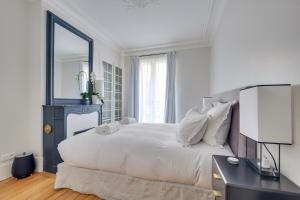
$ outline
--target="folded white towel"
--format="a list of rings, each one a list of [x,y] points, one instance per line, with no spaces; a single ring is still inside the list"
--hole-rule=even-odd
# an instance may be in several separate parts
[[[97,126],[95,129],[95,133],[103,135],[107,135],[110,134],[110,129],[108,125],[106,124],[102,124],[104,125]]]
[[[101,125],[96,127],[95,130],[96,133],[103,135],[107,135],[112,134],[116,132],[120,129],[120,123],[118,122],[111,122],[113,123],[105,124]]]
[[[137,121],[135,118],[125,117],[119,122],[124,125],[130,124],[134,124],[138,122]]]

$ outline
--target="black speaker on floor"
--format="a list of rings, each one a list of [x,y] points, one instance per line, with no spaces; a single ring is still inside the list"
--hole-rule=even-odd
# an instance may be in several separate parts
[[[34,157],[32,153],[27,153],[25,152],[21,154],[16,156],[15,156],[12,167],[12,174],[14,178],[20,179],[25,178],[29,176],[34,172],[35,168],[35,161]]]

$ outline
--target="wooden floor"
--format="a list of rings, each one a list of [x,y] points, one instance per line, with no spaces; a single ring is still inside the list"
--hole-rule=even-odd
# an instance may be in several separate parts
[[[14,178],[10,178],[0,182],[0,200],[41,200],[45,199],[54,200],[54,199],[61,200],[75,200],[73,199],[80,200],[102,200],[94,195],[84,195],[69,189],[64,189],[54,190],[55,175],[46,173],[37,173],[27,178],[18,180]]]

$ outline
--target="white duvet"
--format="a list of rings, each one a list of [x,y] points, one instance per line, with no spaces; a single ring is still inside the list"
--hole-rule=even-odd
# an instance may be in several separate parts
[[[136,124],[132,125],[123,125],[120,130],[113,134],[104,136],[95,133],[91,130],[87,132],[67,139],[63,141],[58,145],[58,149],[61,156],[65,163],[78,167],[107,171],[124,174],[145,179],[172,182],[193,185],[204,188],[211,189],[211,175],[212,155],[216,154],[221,155],[233,155],[228,145],[223,148],[219,147],[213,147],[202,142],[196,145],[189,147],[184,147],[176,141],[176,125],[168,124]]]

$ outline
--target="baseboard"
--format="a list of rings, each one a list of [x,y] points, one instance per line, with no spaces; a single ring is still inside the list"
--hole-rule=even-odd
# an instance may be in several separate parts
[[[35,170],[37,172],[43,172],[43,157],[41,156],[35,156],[36,167]]]
[[[4,180],[5,179],[10,178],[12,176],[11,173],[12,161],[8,161],[0,163],[0,181]]]
[[[7,162],[0,163],[0,181],[4,180],[5,179],[9,178],[13,175],[11,174],[12,162],[14,161],[5,161]],[[36,164],[36,168],[35,171],[38,172],[42,172],[43,170],[43,157],[41,156],[36,156],[35,159]]]

